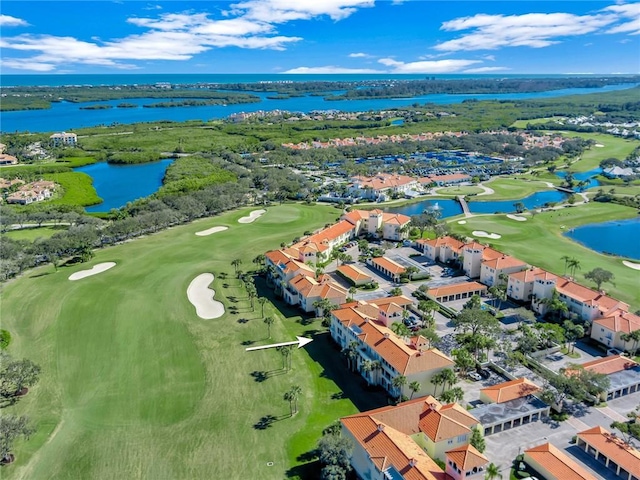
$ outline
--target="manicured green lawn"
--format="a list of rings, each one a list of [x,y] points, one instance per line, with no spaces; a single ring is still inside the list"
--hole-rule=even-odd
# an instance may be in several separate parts
[[[18,230],[14,230],[3,233],[2,235],[15,240],[27,240],[32,241],[38,238],[48,238],[56,233],[67,229],[67,226],[45,226],[41,227],[27,228]]]
[[[253,270],[252,258],[304,232],[334,221],[339,213],[331,207],[286,204],[269,207],[266,214],[251,225],[236,222],[252,209],[236,211],[99,251],[90,263],[58,269],[48,266],[27,272],[24,276],[5,285],[2,292],[2,325],[14,335],[9,351],[17,358],[28,357],[42,366],[42,382],[17,404],[2,413],[28,414],[39,430],[30,440],[16,444],[16,463],[2,469],[3,479],[151,478],[156,479],[268,478],[281,479],[303,453],[312,450],[325,427],[340,417],[357,411],[352,401],[340,394],[358,383],[342,369],[339,353],[329,347],[324,333],[308,346],[293,353],[292,371],[283,374],[281,355],[273,349],[245,353],[246,345],[294,340],[296,335],[313,335],[319,324],[302,325],[297,311],[284,308],[284,316],[267,302],[265,314],[276,317],[269,341],[258,303],[252,312],[244,289],[234,277],[231,259],[242,259],[241,271]],[[228,311],[223,317],[212,320],[200,320],[185,294],[191,280],[204,271],[217,275],[212,287]],[[107,272],[71,283],[68,275],[108,260],[118,264]],[[283,394],[294,384],[302,387],[298,414],[291,419]],[[229,230],[202,238],[194,233],[218,225],[229,225]],[[275,421],[263,431],[254,427],[262,417],[273,414]],[[261,279],[256,284],[261,295],[271,295]],[[267,372],[268,379],[259,382],[251,372]],[[228,306],[237,306],[238,314],[230,313]]]
[[[474,198],[474,201],[519,199],[524,198],[536,192],[540,191],[551,190],[544,181],[518,176],[519,177],[495,177],[490,181],[482,183],[487,187],[493,189],[495,193],[488,195],[484,195]]]
[[[578,259],[581,267],[576,273],[576,280],[580,283],[594,288],[594,284],[584,278],[584,274],[596,267],[600,267],[610,271],[615,275],[615,285],[603,284],[603,288],[607,290],[612,296],[630,304],[633,312],[640,307],[640,289],[638,289],[638,271],[624,266],[620,258],[600,254],[581,245],[562,235],[571,228],[590,223],[595,223],[618,219],[637,217],[637,213],[635,209],[618,205],[593,202],[583,205],[538,214],[533,217],[527,215],[528,221],[521,222],[510,219],[503,215],[479,216],[465,219],[467,224],[458,224],[459,217],[449,223],[453,231],[471,236],[472,231],[477,230],[500,234],[502,238],[496,240],[478,239],[483,243],[489,243],[497,249],[510,254],[528,263],[545,269],[560,275],[564,274],[564,261],[560,259],[565,255]]]
[[[529,124],[533,125],[545,123],[558,119],[561,119],[565,117],[544,117],[546,118],[541,118],[526,120],[518,120],[514,122],[511,126],[515,128],[525,129]]]
[[[473,186],[453,186],[449,187],[440,188],[436,189],[436,193],[443,195],[466,195],[477,194],[483,192],[483,189]]]
[[[587,133],[567,131],[555,132],[560,133],[566,137],[577,137],[593,140],[603,147],[598,147],[594,146],[587,150],[580,156],[580,160],[571,165],[571,170],[575,172],[581,172],[591,170],[598,167],[601,161],[610,158],[616,158],[623,161],[632,151],[640,145],[640,141],[636,140],[626,139],[616,136],[598,133]]]

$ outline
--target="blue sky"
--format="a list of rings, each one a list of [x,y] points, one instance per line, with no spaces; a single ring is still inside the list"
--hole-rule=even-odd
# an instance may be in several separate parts
[[[591,73],[595,74],[640,73],[640,2],[544,1],[315,0],[256,0],[155,2],[141,1],[55,1],[3,0],[0,18],[0,65],[2,74],[23,73],[411,73],[419,74],[472,73],[537,74]]]

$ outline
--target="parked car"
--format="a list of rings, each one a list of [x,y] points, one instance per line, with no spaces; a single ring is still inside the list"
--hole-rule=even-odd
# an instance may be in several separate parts
[[[491,376],[491,372],[489,370],[485,369],[481,369],[477,370],[477,372],[482,378],[486,380],[487,379]]]
[[[473,380],[475,381],[479,381],[483,379],[482,378],[479,374],[475,372],[470,372],[468,376]]]

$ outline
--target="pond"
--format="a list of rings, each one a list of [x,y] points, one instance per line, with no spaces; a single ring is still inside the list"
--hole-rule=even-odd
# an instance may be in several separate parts
[[[594,187],[600,186],[600,182],[594,177],[602,173],[602,169],[599,167],[596,168],[585,172],[573,172],[572,175],[575,182],[588,181],[588,183],[582,188],[576,190],[581,191]],[[555,171],[556,175],[561,178],[565,178],[568,172],[566,171]]]
[[[532,209],[539,208],[550,202],[559,202],[566,199],[567,194],[555,190],[549,191],[537,192],[525,198],[521,199],[498,201],[472,201],[468,203],[469,208],[472,213],[512,213],[516,211],[514,204],[520,202],[524,204],[527,209]],[[402,206],[388,208],[388,212],[399,213],[411,216],[420,214],[426,209],[435,209],[441,211],[441,218],[445,218],[455,216],[463,213],[460,205],[457,200],[447,199],[442,200],[426,200]]]
[[[632,218],[634,219],[612,221],[586,225],[572,229],[564,235],[576,241],[593,250],[603,253],[611,254],[635,260],[640,260],[640,243],[637,238],[640,238],[640,218]]]
[[[160,187],[167,168],[172,163],[174,159],[165,159],[155,162],[132,165],[116,165],[103,162],[75,168],[74,171],[85,173],[92,177],[93,185],[103,202],[86,208],[86,212],[105,212],[122,207],[129,202],[155,193]]]

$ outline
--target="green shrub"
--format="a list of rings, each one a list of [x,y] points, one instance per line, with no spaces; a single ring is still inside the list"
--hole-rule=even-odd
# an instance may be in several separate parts
[[[2,329],[1,331],[0,329],[0,349],[4,350],[8,347],[11,342],[11,334],[6,330]]]

